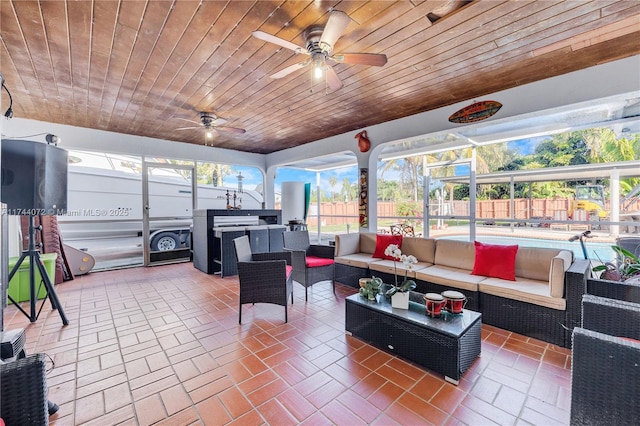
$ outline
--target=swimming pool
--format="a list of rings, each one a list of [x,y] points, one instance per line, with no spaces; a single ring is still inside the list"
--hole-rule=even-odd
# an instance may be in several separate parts
[[[510,245],[517,244],[524,247],[533,247],[561,249],[573,251],[575,259],[580,259],[584,258],[579,241],[572,242],[557,240],[540,239],[505,236],[477,236],[476,240],[483,243],[490,244]],[[587,240],[586,245],[587,253],[590,259],[595,260],[609,261],[615,258],[615,254],[611,248],[612,243],[593,243]],[[447,237],[443,236],[438,238],[452,239],[462,241],[468,241],[468,236],[455,236]]]

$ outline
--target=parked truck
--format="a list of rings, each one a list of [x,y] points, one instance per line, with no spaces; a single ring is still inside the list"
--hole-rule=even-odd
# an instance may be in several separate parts
[[[142,237],[143,210],[142,179],[139,166],[131,164],[131,158],[109,154],[86,154],[90,160],[85,163],[77,157],[83,153],[72,152],[70,156],[76,162],[69,165],[68,173],[67,211],[57,216],[63,238],[76,240],[83,239],[90,240],[119,237]],[[152,251],[164,251],[189,246],[192,211],[192,185],[177,169],[173,171],[168,163],[167,167],[152,169],[149,178],[149,210],[151,218],[164,218],[160,220],[150,220],[149,244]],[[228,208],[261,209],[263,198],[259,192],[230,187],[197,184],[197,209],[223,209]],[[97,166],[92,166],[101,155],[106,161]]]

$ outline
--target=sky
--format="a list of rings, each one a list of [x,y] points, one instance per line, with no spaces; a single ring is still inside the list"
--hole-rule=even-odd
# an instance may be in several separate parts
[[[537,137],[524,139],[508,142],[508,148],[510,149],[519,151],[523,155],[527,155],[532,154],[539,143],[550,138],[549,136],[541,136]]]

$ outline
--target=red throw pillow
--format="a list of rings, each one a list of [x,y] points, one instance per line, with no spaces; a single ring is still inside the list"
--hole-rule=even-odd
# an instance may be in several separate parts
[[[518,249],[518,245],[497,245],[485,244],[475,241],[475,262],[472,274],[503,279],[513,281],[515,281],[515,262]]]
[[[376,234],[376,246],[372,257],[375,258],[394,260],[394,258],[390,256],[386,256],[384,253],[386,249],[390,244],[394,244],[401,248],[402,241],[403,237],[402,235],[386,235]]]

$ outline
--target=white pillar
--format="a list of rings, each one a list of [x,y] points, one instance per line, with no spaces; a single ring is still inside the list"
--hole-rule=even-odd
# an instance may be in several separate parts
[[[476,237],[476,149],[475,145],[472,149],[470,168],[470,189],[469,187],[470,199],[469,213],[470,219],[469,229],[470,241],[475,241]]]
[[[613,222],[618,222],[620,214],[620,171],[617,169],[612,169],[610,176],[610,211],[609,220]],[[610,225],[610,234],[613,236],[618,236],[620,229],[619,225]]]
[[[286,225],[291,220],[298,220],[302,221],[304,216],[305,200],[305,182],[283,182],[281,186],[281,195],[282,223]]]

